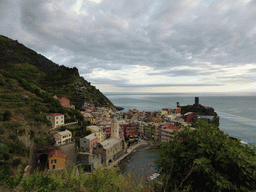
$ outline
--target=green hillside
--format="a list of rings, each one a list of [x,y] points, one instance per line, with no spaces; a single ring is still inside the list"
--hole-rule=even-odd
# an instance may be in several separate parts
[[[64,113],[63,109],[60,105],[58,101],[53,98],[54,94],[58,97],[65,97],[70,99],[71,104],[75,105],[76,109],[80,109],[84,102],[94,103],[98,106],[105,106],[113,108],[113,104],[98,90],[88,82],[81,77],[79,75],[77,68],[70,68],[63,66],[59,66],[41,55],[19,43],[4,36],[0,36],[0,112],[2,115],[7,108],[12,112],[12,120],[17,122],[24,121],[47,122],[44,113],[50,113],[55,112]],[[0,113],[0,121],[2,117]]]
[[[94,103],[98,106],[104,106],[114,108],[113,104],[98,90],[88,82],[79,76],[77,68],[70,68],[58,65],[41,55],[19,43],[4,36],[0,36],[0,170],[5,170],[4,175],[14,175],[20,165],[24,170],[30,158],[30,151],[29,147],[34,137],[41,138],[50,137],[49,132],[49,128],[51,128],[51,124],[45,117],[51,113],[60,113],[65,115],[65,123],[78,121],[78,124],[73,133],[76,142],[78,137],[86,134],[83,129],[86,124],[80,112],[82,106],[84,102]],[[75,105],[76,109],[69,109],[62,107],[59,101],[53,97],[56,95],[58,97],[65,97],[69,99],[71,104]]]
[[[99,106],[104,106],[113,107],[113,104],[98,90],[88,82],[81,77],[79,75],[77,68],[70,68],[63,66],[59,66],[43,56],[28,48],[23,45],[4,36],[0,36],[0,58],[1,74],[9,73],[18,77],[26,81],[32,85],[40,90],[45,91],[51,95],[56,95],[59,97],[63,96],[69,98],[73,104],[77,107],[81,107],[84,101],[94,103]],[[13,76],[8,78],[17,79],[17,78]],[[2,85],[5,82],[1,81]]]

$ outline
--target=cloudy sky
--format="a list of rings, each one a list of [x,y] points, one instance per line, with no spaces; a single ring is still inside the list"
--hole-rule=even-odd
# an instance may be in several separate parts
[[[256,92],[256,0],[0,0],[0,34],[16,40],[50,59],[58,64],[78,68],[80,75],[90,82],[103,92]]]

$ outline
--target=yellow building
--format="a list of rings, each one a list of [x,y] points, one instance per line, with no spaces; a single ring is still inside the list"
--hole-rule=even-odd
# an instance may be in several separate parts
[[[55,169],[61,169],[65,168],[65,161],[66,155],[64,154],[59,150],[55,150],[51,152],[48,155],[48,167],[50,170]]]
[[[85,121],[90,121],[91,124],[96,124],[96,119],[93,115],[89,113],[81,112],[83,114]]]
[[[101,127],[93,125],[85,127],[93,133],[96,133],[96,135],[98,138],[99,143],[103,141],[104,141],[104,136],[103,129]]]

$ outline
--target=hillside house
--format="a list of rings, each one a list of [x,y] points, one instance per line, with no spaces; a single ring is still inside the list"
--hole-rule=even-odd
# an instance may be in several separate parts
[[[89,126],[88,126],[85,128],[89,130],[93,133],[95,133],[98,138],[99,143],[100,142],[104,141],[104,136],[103,129],[101,127],[93,125]]]
[[[53,135],[54,139],[55,139],[56,145],[61,145],[69,143],[72,141],[72,134],[69,130],[65,129],[67,130],[63,131],[57,133]]]
[[[85,112],[81,112],[84,117],[85,121],[88,121],[92,124],[96,124],[96,119],[91,113]]]
[[[55,151],[51,151],[48,155],[48,167],[50,170],[55,169],[64,169],[65,167],[65,163],[66,155],[64,154],[59,150],[53,150]]]
[[[63,107],[68,108],[70,107],[70,100],[66,98],[62,97],[63,98],[57,98],[60,102]]]
[[[52,124],[52,128],[55,128],[59,126],[64,125],[64,115],[62,114],[57,113],[53,113],[53,114],[48,115],[47,118]]]
[[[98,136],[97,138],[96,133],[93,133],[89,135],[84,137],[85,138],[80,138],[80,146],[81,150],[86,151],[92,153],[93,153],[93,149],[96,148],[96,144],[98,143]]]

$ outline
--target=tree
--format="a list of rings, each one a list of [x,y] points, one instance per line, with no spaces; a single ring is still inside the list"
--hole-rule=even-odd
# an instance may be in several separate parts
[[[3,115],[3,120],[6,121],[10,121],[12,116],[12,114],[10,110],[5,110],[4,114]]]
[[[156,163],[158,167],[162,169],[163,181],[164,179],[165,186],[170,191],[175,188],[178,189],[184,189],[189,186],[192,191],[252,191],[256,190],[256,147],[251,145],[244,145],[238,140],[233,140],[229,138],[229,136],[212,124],[198,120],[195,124],[195,130],[192,130],[187,127],[177,132],[173,140],[165,143],[161,143],[159,154],[160,158]]]

